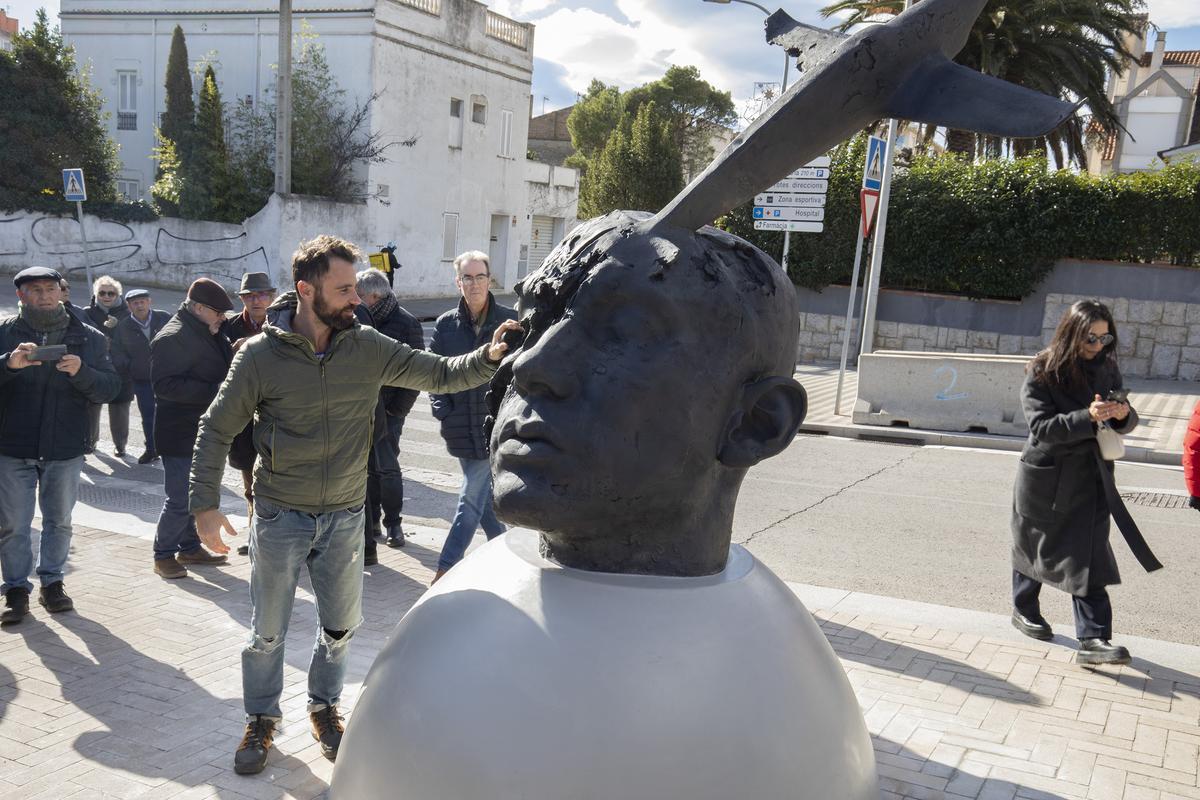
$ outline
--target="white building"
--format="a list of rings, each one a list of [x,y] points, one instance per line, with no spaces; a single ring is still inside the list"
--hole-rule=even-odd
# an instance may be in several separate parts
[[[12,39],[18,31],[18,20],[13,18],[8,17],[4,9],[0,8],[0,50],[9,51],[12,49]]]
[[[1200,51],[1170,51],[1166,49],[1167,31],[1157,32],[1153,49],[1148,52],[1145,34],[1148,29],[1144,22],[1140,35],[1129,38],[1126,44],[1136,58],[1127,63],[1124,75],[1110,77],[1109,92],[1124,130],[1096,142],[1089,152],[1088,169],[1089,173],[1127,172],[1160,168],[1171,153],[1200,141]]]
[[[526,143],[533,60],[533,27],[495,14],[475,0],[293,0],[295,32],[306,23],[324,47],[331,70],[350,101],[381,93],[372,113],[371,128],[396,145],[387,150],[387,161],[364,168],[366,228],[373,240],[356,242],[369,250],[394,241],[403,268],[397,277],[396,290],[407,295],[436,295],[454,291],[450,262],[457,253],[473,248],[489,252],[497,281],[507,289],[531,268],[528,255],[532,218],[546,209],[528,206]],[[263,0],[61,0],[61,26],[66,39],[75,46],[80,63],[90,63],[95,84],[102,91],[122,160],[119,189],[131,198],[146,198],[156,171],[152,155],[155,122],[164,109],[165,68],[174,26],[182,26],[193,65],[213,63],[225,102],[257,102],[274,89],[277,55],[278,3]],[[314,219],[313,235],[324,232]]]

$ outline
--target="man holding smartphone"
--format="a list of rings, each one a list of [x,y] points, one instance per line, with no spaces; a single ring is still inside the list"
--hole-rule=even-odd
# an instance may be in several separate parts
[[[71,539],[71,516],[89,437],[89,405],[109,403],[121,390],[121,381],[109,360],[106,336],[68,312],[63,304],[62,276],[48,267],[32,267],[18,273],[14,279],[19,303],[18,315],[0,320],[0,477],[0,562],[6,606],[0,614],[0,625],[16,624],[27,614],[32,587],[29,578],[34,569],[31,538],[35,503],[42,509],[40,560],[36,569],[40,584],[39,601],[52,614],[74,608],[64,589],[63,576]]]

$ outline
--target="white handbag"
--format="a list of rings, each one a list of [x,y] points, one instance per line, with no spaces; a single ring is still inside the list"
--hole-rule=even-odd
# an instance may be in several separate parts
[[[1122,435],[1110,427],[1104,422],[1099,422],[1096,436],[1101,456],[1104,460],[1111,461],[1119,460],[1125,456],[1126,451]]]

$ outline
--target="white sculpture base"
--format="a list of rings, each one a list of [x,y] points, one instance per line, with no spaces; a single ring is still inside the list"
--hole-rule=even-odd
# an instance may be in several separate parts
[[[595,573],[561,567],[539,555],[537,535],[517,530],[488,543],[446,575],[404,617],[372,666],[341,746],[329,796],[335,800],[406,798],[417,800],[699,800],[806,798],[813,800],[875,800],[878,796],[872,746],[857,702],[836,655],[806,609],[784,583],[740,546],[733,545],[725,571],[709,578],[673,578]]]

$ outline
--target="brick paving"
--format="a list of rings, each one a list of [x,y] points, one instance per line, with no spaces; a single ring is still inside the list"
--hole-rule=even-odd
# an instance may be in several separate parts
[[[67,584],[78,611],[51,617],[37,606],[25,624],[0,631],[0,796],[23,798],[311,798],[323,795],[332,770],[306,729],[304,673],[316,628],[311,588],[303,581],[287,640],[284,705],[286,727],[262,776],[236,776],[230,766],[241,728],[239,653],[249,616],[247,560],[236,557],[225,567],[194,568],[187,580],[166,582],[151,574],[145,540],[82,526],[76,532]],[[1197,749],[1200,744],[1200,676],[1136,658],[1130,667],[1091,672],[1074,666],[1070,647],[993,632],[992,636],[945,627],[888,621],[885,606],[871,614],[813,608],[856,691],[875,744],[883,798],[1124,798],[1131,800],[1198,798]],[[381,564],[365,573],[365,622],[354,639],[344,705],[351,710],[366,670],[398,619],[425,589],[437,554],[417,540],[402,551],[380,548]]]

